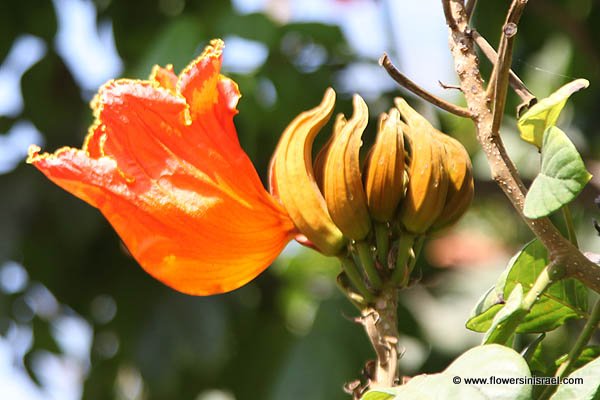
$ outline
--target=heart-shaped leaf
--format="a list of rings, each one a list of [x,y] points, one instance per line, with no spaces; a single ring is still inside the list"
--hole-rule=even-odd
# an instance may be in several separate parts
[[[566,134],[557,127],[551,126],[544,133],[542,149],[542,163],[540,172],[533,182],[526,197],[523,211],[525,216],[533,219],[546,216],[572,201],[592,177],[586,169],[582,159],[575,147]]]
[[[543,135],[547,128],[555,125],[564,106],[570,95],[589,86],[589,82],[584,79],[578,79],[565,85],[552,94],[548,97],[539,101],[520,117],[517,124],[521,134],[522,139],[541,148],[542,144]]]

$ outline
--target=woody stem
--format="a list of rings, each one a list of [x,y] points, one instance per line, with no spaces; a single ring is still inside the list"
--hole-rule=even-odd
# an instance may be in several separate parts
[[[400,355],[398,343],[399,341],[399,335],[397,323],[398,290],[394,287],[388,286],[382,290],[381,294],[377,298],[373,306],[363,309],[361,321],[365,328],[367,334],[377,356],[375,370],[372,376],[371,388],[378,387],[391,387],[397,384],[399,380],[398,367],[398,363]]]

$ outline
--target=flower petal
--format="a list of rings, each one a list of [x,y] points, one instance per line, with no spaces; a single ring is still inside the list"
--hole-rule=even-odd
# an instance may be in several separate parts
[[[236,112],[231,100],[237,91],[235,84],[225,78],[219,78],[216,101],[210,109],[202,110],[206,121],[190,121],[189,110],[193,109],[185,97],[147,81],[122,80],[110,82],[101,89],[93,103],[97,120],[90,130],[82,150],[64,148],[53,154],[39,154],[39,148],[32,147],[28,161],[33,164],[58,185],[99,209],[114,227],[134,257],[146,271],[169,286],[188,294],[205,295],[226,292],[240,287],[255,277],[269,265],[295,233],[293,224],[281,206],[265,191],[253,166],[239,145],[232,119]],[[203,64],[203,60],[197,59],[193,64]],[[220,60],[212,67],[220,68]]]
[[[163,68],[157,65],[153,67],[149,80],[156,83],[161,87],[175,93],[177,84],[178,78],[173,69],[173,65],[170,64]]]
[[[215,139],[223,142],[228,145],[239,146],[237,135],[234,127],[231,123],[231,117],[237,113],[237,102],[241,96],[236,83],[220,74],[224,44],[221,40],[212,40],[210,46],[206,47],[202,54],[185,68],[180,75],[177,87],[179,93],[184,96],[189,106],[189,113],[193,124],[199,124],[210,130],[216,126],[221,125],[221,129]]]

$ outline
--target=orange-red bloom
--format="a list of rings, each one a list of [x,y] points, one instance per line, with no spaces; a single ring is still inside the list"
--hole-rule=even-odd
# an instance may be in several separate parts
[[[238,288],[254,278],[268,266],[296,232],[293,223],[278,202],[265,191],[251,162],[240,146],[233,121],[240,94],[236,83],[220,74],[223,42],[216,40],[177,77],[171,68],[155,67],[149,81],[123,79],[109,82],[100,89],[92,104],[96,118],[81,149],[65,147],[52,154],[39,154],[40,149],[32,145],[28,160],[56,184],[100,210],[119,234],[134,257],[148,273],[175,289],[189,294],[206,295],[225,292]]]

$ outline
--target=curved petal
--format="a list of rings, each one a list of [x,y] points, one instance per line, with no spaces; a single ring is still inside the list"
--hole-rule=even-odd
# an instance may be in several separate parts
[[[170,64],[163,68],[157,65],[153,67],[149,80],[156,83],[161,87],[175,93],[178,79],[177,75],[174,72],[173,66],[174,65]]]
[[[374,219],[380,222],[391,221],[404,194],[405,153],[404,146],[404,137],[400,122],[400,115],[398,109],[391,109],[388,115],[384,113],[380,116],[378,133],[370,154],[367,159],[366,167],[365,190],[368,202],[369,210]]]
[[[342,126],[333,130],[339,132],[332,141],[326,155],[323,176],[323,190],[329,212],[333,221],[344,235],[354,240],[363,240],[371,229],[371,223],[368,211],[366,195],[364,191],[360,165],[360,159],[359,154],[362,143],[361,137],[367,125],[368,119],[368,108],[361,96],[355,95],[353,99],[354,114],[348,121],[338,119]]]
[[[214,53],[204,52],[186,71],[208,65],[216,72],[215,97],[205,102],[192,94],[192,104],[186,95],[193,85],[202,87],[201,82],[188,79],[184,72],[176,87],[184,93],[174,92],[151,81],[120,80],[110,82],[101,88],[94,101],[96,120],[90,131],[82,149],[63,148],[53,154],[39,154],[39,148],[32,147],[28,161],[33,164],[56,184],[99,209],[114,227],[134,257],[146,271],[169,286],[188,294],[207,295],[233,290],[253,279],[269,265],[295,233],[293,224],[281,206],[265,191],[253,166],[239,145],[233,121],[239,91],[233,82],[219,75],[220,57],[213,59]]]
[[[315,181],[312,166],[312,146],[315,136],[330,118],[335,102],[335,92],[328,88],[320,105],[297,116],[286,128],[279,141],[271,165],[271,192],[276,194],[292,219],[299,231],[325,255],[335,255],[340,252],[345,242],[343,234],[335,225],[331,219],[324,199]]]

